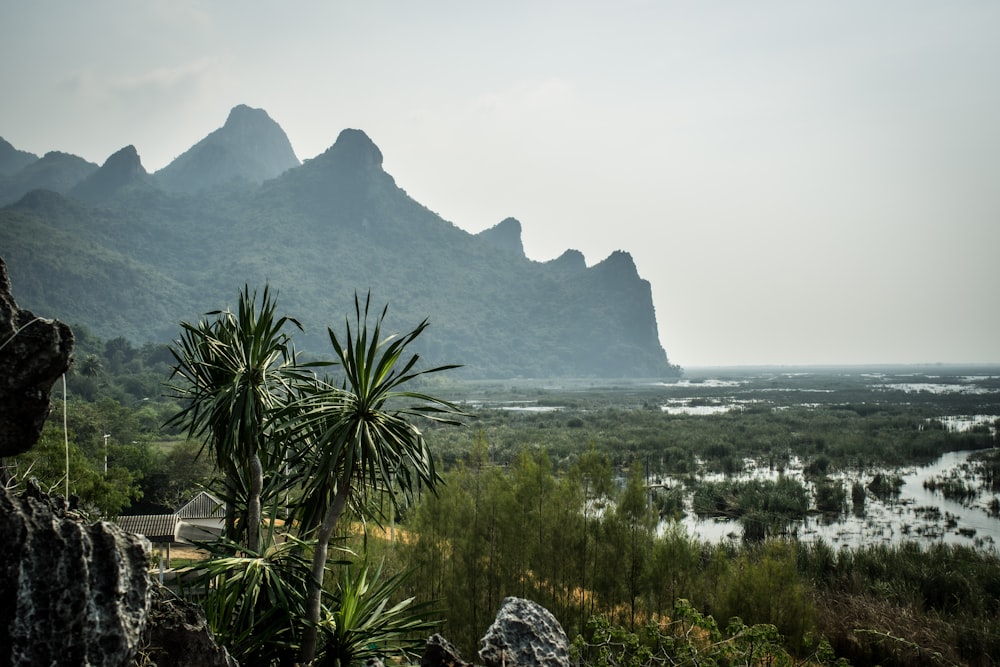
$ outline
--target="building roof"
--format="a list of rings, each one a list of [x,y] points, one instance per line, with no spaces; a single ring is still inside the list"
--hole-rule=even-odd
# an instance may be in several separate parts
[[[160,515],[131,515],[119,516],[114,520],[124,531],[144,536],[152,542],[169,542],[176,541],[176,533],[180,518],[178,514],[164,514]]]
[[[221,500],[208,492],[202,491],[190,501],[177,510],[177,514],[184,519],[193,519],[212,518],[223,519],[225,516],[225,503]]]

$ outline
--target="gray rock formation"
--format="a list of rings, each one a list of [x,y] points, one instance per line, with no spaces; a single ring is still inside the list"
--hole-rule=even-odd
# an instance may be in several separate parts
[[[71,360],[74,338],[68,326],[57,321],[44,319],[18,307],[11,293],[11,284],[4,261],[0,257],[0,457],[13,456],[31,448],[39,437],[49,410],[49,401],[52,385],[68,368]]]
[[[508,217],[493,227],[479,232],[477,236],[496,248],[498,251],[514,255],[520,258],[525,256],[522,240],[522,228],[520,222],[514,218]]]
[[[200,613],[180,604],[181,613],[171,615],[169,605],[159,604],[153,617],[163,625],[148,628],[151,584],[148,573],[150,545],[146,539],[123,531],[113,523],[85,521],[64,498],[44,494],[30,481],[20,494],[0,482],[0,667],[67,666],[71,667],[132,665],[141,645],[146,647],[143,664],[230,667],[236,664],[214,641]],[[0,258],[0,458],[29,450],[37,441],[47,415],[52,384],[69,367],[73,346],[72,332],[62,323],[37,317],[16,307],[4,262]],[[169,647],[169,655],[154,652],[154,646]]]
[[[101,521],[87,524],[78,517],[61,497],[48,497],[30,483],[25,491],[17,495],[0,486],[0,601],[0,665],[23,666],[110,666],[130,664],[138,648],[149,602],[147,565],[150,545],[144,538],[125,533],[113,524]]]
[[[226,649],[216,644],[201,607],[181,599],[164,587],[154,584],[151,593],[151,605],[146,629],[142,636],[139,664],[154,664],[158,667],[238,667],[237,661],[231,657]]]
[[[472,667],[472,665],[461,658],[459,651],[446,639],[439,634],[433,634],[427,641],[424,652],[421,659],[421,667]]]
[[[569,667],[569,641],[561,625],[548,610],[534,602],[522,598],[508,597],[503,602],[494,622],[480,641],[479,656],[485,667]]]

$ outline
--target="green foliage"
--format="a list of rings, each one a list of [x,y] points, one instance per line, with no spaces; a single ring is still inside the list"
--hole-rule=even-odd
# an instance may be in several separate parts
[[[217,472],[210,458],[202,454],[203,445],[196,440],[185,440],[161,443],[149,470],[144,476],[142,485],[144,498],[150,505],[174,511],[202,490],[217,485]]]
[[[738,616],[754,624],[769,624],[781,629],[791,647],[797,651],[802,645],[803,639],[813,628],[815,611],[809,598],[807,586],[798,574],[796,545],[777,541],[769,541],[761,545],[748,548],[733,559],[724,575],[717,581],[713,611],[721,617]]]
[[[843,511],[847,495],[842,482],[834,479],[824,478],[816,481],[815,488],[815,504],[817,509],[822,512],[829,514],[838,514]]]
[[[358,566],[344,565],[333,597],[331,613],[319,623],[325,644],[320,665],[332,667],[345,667],[363,663],[372,658],[402,657],[412,661],[417,659],[436,623],[425,619],[434,612],[430,604],[415,604],[413,596],[392,604],[392,598],[397,598],[405,577],[401,575],[385,575],[381,566],[373,571],[366,565]]]
[[[303,555],[304,544],[285,534],[282,542],[278,542],[261,552],[250,551],[243,545],[224,539],[204,545],[213,551],[209,559],[179,570],[182,579],[190,577],[194,583],[187,593],[199,599],[213,633],[243,665],[265,665],[290,660],[295,654],[301,639],[302,627],[301,621],[305,615],[305,593],[310,576],[310,563]]]
[[[402,551],[402,566],[415,570],[411,590],[422,599],[440,598],[447,613],[442,630],[462,651],[472,653],[495,608],[506,594],[536,599],[556,615],[570,634],[588,635],[588,618],[603,615],[606,623],[642,637],[641,629],[652,620],[674,615],[677,598],[697,600],[699,606],[723,617],[739,616],[752,625],[774,625],[781,633],[786,651],[802,651],[815,616],[806,582],[798,575],[796,550],[776,541],[735,553],[727,547],[700,544],[676,524],[656,530],[657,515],[650,506],[644,478],[635,467],[623,487],[609,486],[607,496],[592,496],[593,470],[602,468],[591,451],[585,466],[579,462],[560,475],[544,451],[525,453],[507,471],[490,464],[484,442],[447,479],[437,496],[424,496],[407,525],[410,538]]]
[[[439,478],[422,432],[412,422],[418,418],[431,423],[457,425],[453,416],[461,413],[455,404],[406,388],[423,376],[454,368],[449,366],[417,369],[418,354],[406,359],[407,349],[428,325],[426,320],[402,336],[381,337],[387,305],[369,330],[370,293],[363,306],[355,296],[353,325],[347,318],[343,338],[328,330],[342,379],[340,387],[326,381],[301,386],[301,397],[279,412],[279,430],[295,451],[292,462],[298,469],[303,488],[296,512],[305,535],[316,540],[307,606],[307,625],[302,643],[301,660],[309,664],[315,655],[321,610],[320,593],[324,576],[327,545],[349,502],[353,500],[356,508],[363,511],[372,492],[387,493],[394,509],[398,507],[397,494],[410,497],[420,483],[432,489]]]
[[[143,444],[129,445],[109,444],[107,452],[109,464],[105,472],[105,451],[103,445],[97,445],[95,441],[104,442],[96,437],[82,437],[75,429],[69,432],[68,448],[62,425],[50,420],[45,423],[41,437],[34,447],[14,459],[15,476],[21,480],[35,478],[43,488],[55,493],[64,493],[66,476],[68,471],[70,494],[77,497],[82,509],[97,516],[108,518],[115,517],[143,495],[140,483],[142,475],[141,468],[122,465],[127,461],[134,465],[142,460],[145,452]],[[74,420],[75,424],[86,432],[86,425]],[[89,446],[81,446],[81,442]]]
[[[753,541],[759,541],[768,534],[780,532],[790,521],[803,518],[807,512],[809,504],[807,491],[802,483],[792,478],[782,475],[775,480],[752,479],[739,481],[701,482],[697,484],[693,497],[693,509],[698,515],[739,518],[744,528],[744,536]]]
[[[877,498],[884,500],[899,495],[901,489],[904,482],[901,476],[893,474],[878,472],[873,477],[867,487]]]
[[[765,623],[748,625],[738,617],[732,617],[722,633],[713,618],[702,614],[686,599],[677,599],[669,617],[647,623],[639,632],[633,632],[612,624],[603,616],[591,617],[584,632],[576,636],[571,645],[571,658],[575,664],[591,667],[651,667],[665,665],[676,667],[702,667],[730,665],[785,667],[802,664],[785,649],[782,636],[774,625]],[[836,658],[828,641],[821,639],[817,642],[810,638],[810,643],[818,644],[809,657],[814,664],[846,667],[847,661]]]
[[[196,324],[181,322],[182,336],[171,349],[175,362],[171,388],[175,397],[183,401],[183,406],[170,422],[186,429],[192,438],[205,438],[218,468],[225,473],[225,488],[218,491],[227,503],[226,536],[241,542],[254,552],[259,549],[262,506],[286,488],[286,476],[281,474],[286,458],[284,443],[273,438],[270,429],[271,414],[291,399],[299,386],[309,380],[306,371],[297,365],[289,334],[283,331],[287,324],[301,328],[295,319],[276,316],[276,305],[266,285],[258,307],[257,293],[246,286],[240,294],[238,311],[213,311]],[[237,506],[243,512],[238,523],[234,513]]]
[[[668,387],[554,390],[522,387],[456,386],[423,375],[412,385],[425,394],[429,388],[483,402],[469,409],[474,429],[441,429],[421,415],[413,416],[448,483],[433,497],[419,481],[410,504],[383,496],[386,485],[369,486],[346,507],[347,517],[395,519],[398,543],[378,546],[385,551],[387,576],[412,569],[412,577],[400,583],[399,594],[417,604],[439,600],[445,613],[442,632],[469,655],[505,595],[529,596],[552,610],[571,634],[584,634],[591,615],[602,614],[610,625],[643,641],[646,624],[671,618],[677,598],[690,599],[706,618],[738,617],[761,632],[756,645],[779,632],[783,650],[820,664],[834,664],[833,649],[863,664],[924,664],[907,653],[913,647],[936,652],[952,663],[989,664],[984,657],[998,654],[996,562],[973,549],[956,552],[903,548],[852,550],[813,545],[786,551],[771,544],[707,545],[690,538],[681,525],[664,521],[648,534],[639,471],[695,473],[736,467],[743,457],[759,459],[778,473],[793,458],[823,457],[828,472],[917,463],[944,451],[993,444],[991,433],[954,434],[925,421],[932,414],[974,414],[994,411],[989,395],[906,397],[908,405],[870,400],[847,381],[837,380],[815,407],[776,409],[782,400],[800,402],[802,394],[759,391],[743,411],[708,417],[663,414],[657,407],[675,390]],[[103,472],[103,434],[110,432],[110,466],[131,471],[146,500],[176,498],[213,476],[210,457],[194,457],[201,443],[174,438],[160,428],[162,416],[181,407],[144,391],[164,351],[105,343],[85,334],[78,336],[79,354],[96,355],[104,369],[95,375],[71,374],[69,416],[73,469],[91,466]],[[766,529],[769,509],[801,506],[797,488],[777,499],[759,489],[742,496],[726,485],[723,500],[751,508],[743,515]],[[50,485],[59,484],[64,468],[60,406],[45,429],[49,444],[33,451],[35,469],[51,471]],[[658,488],[651,494],[651,512],[677,510],[682,489],[675,485],[666,500]],[[505,399],[561,408],[550,412],[507,411],[494,407]],[[981,465],[973,463],[967,476],[990,488],[990,452],[986,450]],[[850,485],[856,512],[869,492],[862,478]],[[337,608],[333,597],[324,594],[321,620]],[[893,476],[883,474],[875,488],[893,492]],[[814,477],[816,506],[820,505],[825,480]],[[685,388],[713,402],[712,388]],[[831,642],[810,642],[811,632],[823,632]],[[128,382],[130,368],[144,378],[137,386]],[[293,510],[302,485],[288,490]],[[303,457],[292,473],[302,475],[309,457]],[[121,354],[118,375],[107,356]],[[623,480],[616,477],[623,468],[633,472]],[[342,386],[340,377],[324,389]]]
[[[841,635],[837,645],[841,653],[866,661],[905,665],[927,665],[927,657],[936,652],[946,657],[943,663],[987,664],[1000,650],[1000,562],[996,553],[940,543],[925,547],[909,541],[894,546],[880,545],[834,551],[822,544],[799,546],[799,569],[816,584],[817,594],[822,601],[818,623],[831,638]]]

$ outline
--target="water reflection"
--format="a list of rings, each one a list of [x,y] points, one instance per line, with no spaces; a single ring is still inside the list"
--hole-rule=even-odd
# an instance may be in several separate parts
[[[788,534],[802,541],[811,542],[821,539],[832,545],[855,547],[880,543],[894,543],[908,540],[973,545],[994,550],[1000,541],[1000,518],[990,515],[990,504],[997,496],[985,491],[967,504],[949,499],[924,487],[924,481],[957,476],[970,484],[977,484],[976,480],[969,477],[969,459],[975,452],[949,452],[930,465],[891,471],[902,478],[903,483],[898,496],[884,501],[867,491],[863,513],[856,509],[833,517],[812,513],[803,520],[788,523]],[[687,500],[687,513],[682,522],[690,534],[708,542],[739,541],[744,531],[739,521],[734,519],[700,518],[691,511],[691,496]],[[874,472],[864,475],[840,475],[832,477],[846,486],[849,504],[851,484],[858,479],[867,485]],[[803,480],[802,462],[792,460],[784,472],[788,476]],[[765,466],[753,469],[742,477],[773,478],[776,473]]]

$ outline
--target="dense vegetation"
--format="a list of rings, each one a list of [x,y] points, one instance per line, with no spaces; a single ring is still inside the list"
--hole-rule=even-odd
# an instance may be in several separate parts
[[[575,639],[575,656],[586,664],[767,664],[833,664],[839,655],[857,665],[994,664],[999,651],[1000,568],[995,551],[967,546],[896,544],[845,549],[781,538],[781,527],[806,512],[843,510],[898,491],[897,466],[926,462],[949,450],[983,449],[961,479],[934,480],[941,494],[998,493],[994,431],[983,425],[958,434],[943,427],[947,415],[999,414],[997,378],[977,378],[981,392],[904,392],[900,383],[968,384],[965,369],[937,370],[933,378],[818,374],[716,384],[693,381],[672,385],[565,385],[543,389],[520,383],[456,383],[445,376],[418,378],[415,386],[463,405],[467,427],[445,430],[414,416],[445,480],[435,495],[415,484],[413,498],[383,496],[378,483],[348,507],[331,543],[326,632],[353,627],[336,615],[351,607],[376,612],[381,600],[414,600],[403,609],[394,628],[427,636],[432,621],[469,656],[505,595],[523,595],[548,606]],[[66,401],[72,489],[96,515],[145,511],[151,501],[174,509],[203,483],[227,493],[225,469],[213,465],[213,450],[163,425],[190,403],[162,395],[175,359],[164,346],[132,347],[124,338],[102,342],[77,328],[78,346]],[[283,604],[304,607],[311,556],[310,532],[290,533],[285,543],[254,552],[237,531],[199,571],[224,592],[235,568],[256,580],[264,599],[290,595]],[[301,631],[277,612],[261,617],[255,606],[225,606],[226,596],[206,596],[202,600],[227,644],[242,647],[245,664],[262,664],[297,647]],[[64,482],[62,401],[58,399],[41,445],[15,461],[18,473],[35,475],[60,491]],[[688,510],[743,519],[743,541],[708,544],[691,537],[675,519]],[[773,483],[748,482],[736,475],[756,463],[780,471],[798,461],[806,471],[804,481],[779,475]],[[370,636],[352,630],[320,647],[361,658],[374,649]],[[706,416],[663,412],[659,406],[739,406],[730,411]],[[280,486],[269,486],[261,505],[265,523],[283,516],[268,509]],[[845,473],[854,483],[834,484],[835,474]]]
[[[483,442],[446,477],[446,484],[436,497],[425,495],[411,512],[398,544],[382,546],[401,568],[416,568],[410,591],[420,599],[441,599],[446,610],[443,632],[466,651],[473,650],[491,611],[506,594],[533,598],[554,611],[572,637],[580,634],[583,644],[595,642],[595,619],[638,637],[636,646],[654,649],[662,638],[650,631],[678,621],[678,613],[689,613],[688,605],[725,627],[736,617],[746,627],[774,627],[773,655],[813,656],[824,638],[835,653],[859,665],[990,664],[1000,652],[1000,562],[995,551],[941,544],[925,547],[912,542],[835,550],[822,541],[810,544],[778,539],[711,544],[692,539],[680,524],[660,520],[641,475],[631,474],[623,487],[615,483],[609,461],[591,448],[566,470],[558,473],[544,451],[524,452],[508,469],[491,464]]]

